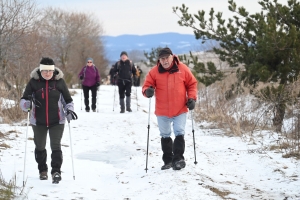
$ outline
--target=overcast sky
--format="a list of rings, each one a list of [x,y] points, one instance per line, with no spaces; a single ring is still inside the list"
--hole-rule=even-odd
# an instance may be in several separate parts
[[[227,18],[231,16],[231,12],[228,9],[228,0],[83,0],[36,0],[37,4],[41,7],[47,6],[58,7],[72,11],[77,11],[95,14],[98,18],[104,29],[104,35],[116,36],[126,34],[143,35],[148,34],[170,32],[174,32],[186,34],[193,34],[192,29],[179,26],[177,22],[180,18],[175,14],[173,12],[172,7],[180,7],[184,3],[189,9],[190,13],[196,13],[200,10],[205,10],[207,14],[213,6],[215,11],[219,11],[223,13],[223,16]],[[259,0],[234,0],[239,7],[243,6],[251,13],[255,13],[261,11],[261,7],[257,2]],[[279,3],[286,4],[287,0],[278,0]]]

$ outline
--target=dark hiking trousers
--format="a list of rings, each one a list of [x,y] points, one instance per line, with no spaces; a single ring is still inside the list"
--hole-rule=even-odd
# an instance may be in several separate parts
[[[52,158],[51,165],[52,168],[51,173],[58,172],[60,173],[60,169],[62,164],[62,160],[61,141],[64,129],[64,124],[60,124],[51,127],[41,126],[34,126],[33,124],[32,128],[34,133],[35,153],[35,159],[38,164],[38,168],[40,172],[45,171],[47,171],[48,168],[46,163],[47,161],[47,153],[45,148],[46,146],[47,134],[49,130],[50,143],[50,146],[52,151],[51,158]]]
[[[89,92],[91,89],[92,97],[92,102],[91,106],[92,110],[95,110],[96,108],[97,92],[97,86],[95,85],[90,87],[82,85],[82,87],[84,95],[85,110],[90,110],[89,101]]]
[[[118,81],[119,97],[120,99],[124,99],[126,94],[127,97],[130,97],[131,93],[132,82],[128,80],[123,80],[119,79]]]

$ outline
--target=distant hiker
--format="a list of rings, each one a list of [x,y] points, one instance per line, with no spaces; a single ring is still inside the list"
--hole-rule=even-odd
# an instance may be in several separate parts
[[[82,87],[84,95],[85,111],[88,112],[90,111],[89,96],[89,92],[91,89],[92,97],[92,102],[91,107],[94,113],[96,110],[97,92],[98,88],[100,85],[100,76],[97,68],[93,63],[93,59],[91,58],[87,58],[86,61],[87,64],[84,66],[78,75],[78,76],[82,82]]]
[[[135,86],[140,86],[140,79],[141,75],[143,72],[138,65],[136,68],[136,77]]]
[[[114,66],[113,64],[109,72],[110,79],[110,83],[111,85],[115,85],[115,77]]]
[[[131,93],[132,81],[132,77],[136,75],[136,70],[134,65],[132,61],[128,59],[128,54],[124,51],[122,51],[120,55],[120,60],[114,64],[114,71],[117,76],[118,76],[117,83],[119,92],[120,108],[121,109],[120,113],[124,113],[125,111],[125,103],[124,99],[126,95],[126,111],[131,112],[132,112],[131,107]]]
[[[161,139],[161,145],[163,153],[162,159],[165,164],[161,167],[161,171],[172,167],[175,170],[179,170],[185,167],[186,164],[183,156],[185,149],[185,142],[184,138],[187,112],[194,109],[197,93],[197,81],[187,66],[179,61],[178,57],[172,53],[172,51],[168,48],[164,48],[159,51],[159,58],[157,62],[157,65],[152,68],[147,75],[142,88],[143,95],[149,98],[153,96],[155,91],[155,114],[157,118]],[[174,123],[172,125],[175,137],[174,144],[171,137],[171,123]]]
[[[35,159],[38,164],[38,168],[40,177],[40,180],[47,180],[48,178],[47,171],[48,173],[48,167],[46,163],[47,159],[47,153],[45,148],[46,144],[47,134],[49,130],[50,146],[52,151],[51,158],[51,165],[52,169],[51,172],[53,180],[60,181],[61,179],[61,167],[63,160],[63,155],[61,149],[61,141],[64,129],[64,125],[66,118],[69,122],[73,119],[72,115],[74,108],[73,102],[66,84],[63,78],[63,73],[59,68],[55,67],[54,61],[51,58],[43,57],[40,62],[40,66],[33,70],[30,75],[31,78],[26,87],[20,102],[20,106],[22,110],[27,112],[31,107],[30,95],[31,95],[33,104],[32,107],[30,121],[34,134],[35,152],[34,150]]]

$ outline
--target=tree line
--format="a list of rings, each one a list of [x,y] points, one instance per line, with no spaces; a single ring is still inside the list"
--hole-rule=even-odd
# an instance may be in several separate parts
[[[66,83],[70,86],[78,82],[77,74],[84,65],[86,57],[92,57],[103,77],[109,61],[105,58],[104,51],[104,46],[101,37],[103,34],[103,27],[92,13],[70,12],[57,8],[49,7],[38,9],[34,0],[0,0],[0,79],[1,89],[10,92],[12,99],[19,98],[25,85],[29,79],[30,72],[35,68],[39,66],[39,62],[42,57],[50,57],[54,59],[56,67],[58,67],[64,71]]]

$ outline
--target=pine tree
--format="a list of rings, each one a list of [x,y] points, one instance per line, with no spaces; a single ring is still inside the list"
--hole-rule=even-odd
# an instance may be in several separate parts
[[[187,7],[183,4],[182,7],[174,7],[173,10],[180,18],[178,22],[180,26],[184,26],[192,28],[197,39],[201,39],[203,43],[209,40],[215,40],[220,42],[220,48],[213,49],[222,61],[226,61],[231,67],[235,67],[239,64],[243,64],[245,69],[241,75],[245,85],[250,87],[254,87],[261,83],[275,83],[271,86],[267,86],[261,90],[267,100],[274,104],[274,117],[273,121],[277,131],[281,130],[285,109],[287,104],[294,101],[293,97],[286,91],[290,84],[297,80],[300,70],[300,3],[296,0],[288,0],[286,5],[278,3],[277,0],[262,0],[258,2],[261,7],[261,12],[249,14],[244,7],[237,7],[236,3],[232,0],[228,0],[229,5],[228,9],[235,14],[232,18],[228,18],[228,20],[223,19],[221,12],[216,13],[212,7],[210,11],[208,19],[206,21],[204,9],[196,14],[190,14]]]
[[[152,48],[150,52],[145,52],[144,50],[144,56],[146,57],[146,61],[141,61],[148,67],[152,67],[156,65],[158,60],[158,55],[161,48],[162,50],[162,47],[158,47],[156,48]]]

